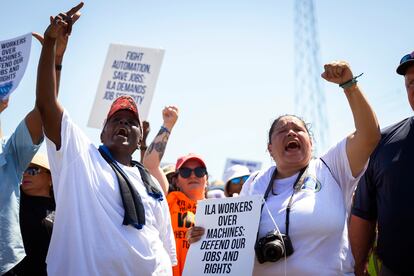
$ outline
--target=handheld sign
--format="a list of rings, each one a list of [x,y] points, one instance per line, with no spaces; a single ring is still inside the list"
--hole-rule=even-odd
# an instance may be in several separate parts
[[[224,172],[230,167],[234,165],[243,165],[249,168],[250,173],[260,170],[262,166],[262,163],[260,162],[248,160],[245,160],[228,158],[227,157],[226,162],[224,169]],[[223,175],[223,180],[224,178],[224,174]]]
[[[200,241],[191,244],[186,258],[183,276],[200,275],[252,275],[255,255],[254,248],[259,224],[262,199],[262,195],[254,195],[252,196],[203,200],[197,202],[197,208],[195,220],[197,225],[205,228],[205,233]]]
[[[148,114],[164,54],[164,50],[122,45],[116,44],[111,44],[109,48],[101,77],[92,110],[88,122],[88,126],[96,128],[101,128],[111,105],[113,101],[120,96],[128,95],[134,98],[138,108],[141,121],[147,119]]]
[[[29,32],[28,34],[21,36],[8,40],[0,42],[0,50],[1,48],[0,57],[0,100],[6,99],[13,92],[20,82],[25,72],[28,62],[30,56],[31,42],[32,35]]]

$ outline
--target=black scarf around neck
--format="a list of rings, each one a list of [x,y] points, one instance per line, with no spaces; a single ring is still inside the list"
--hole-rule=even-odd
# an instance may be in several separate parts
[[[121,196],[125,212],[124,216],[123,225],[131,225],[138,229],[142,229],[143,225],[145,225],[145,209],[141,197],[124,171],[113,158],[109,150],[106,146],[102,145],[98,149],[102,156],[113,169],[117,177],[120,189]],[[151,176],[141,163],[132,160],[131,164],[139,170],[143,183],[147,191],[148,195],[159,201],[163,200],[163,195],[156,185],[153,181]]]

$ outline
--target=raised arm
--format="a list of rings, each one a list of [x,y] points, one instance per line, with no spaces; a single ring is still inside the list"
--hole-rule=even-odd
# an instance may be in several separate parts
[[[143,164],[149,171],[159,182],[165,194],[167,195],[169,186],[169,183],[165,175],[160,167],[161,160],[165,152],[166,146],[171,132],[178,118],[178,114],[179,112],[177,106],[168,106],[163,109],[162,113],[163,117],[163,125],[145,153]]]
[[[40,118],[40,115],[35,106],[26,116],[25,118],[25,122],[32,139],[32,143],[37,145],[41,142],[43,137],[42,126],[42,122]],[[8,107],[9,99],[8,97],[7,99],[1,100],[0,103],[0,113],[1,113]],[[1,125],[1,121],[0,123],[0,138],[3,137],[3,136]]]
[[[60,79],[63,60],[65,51],[66,51],[67,45],[69,39],[69,35],[64,32],[60,32],[56,40],[55,61],[55,66],[56,84],[56,88],[57,94],[58,94],[60,83]],[[38,33],[34,32],[32,34],[43,46],[44,39],[42,35]],[[73,16],[72,20],[72,24],[74,24],[79,18],[81,13],[77,13]]]
[[[43,126],[40,113],[36,106],[35,106],[33,110],[29,112],[25,119],[29,132],[31,135],[33,143],[38,144],[43,136]],[[56,93],[58,93],[59,85],[60,83],[61,65],[66,48],[68,40],[68,35],[61,33],[57,39],[55,55],[55,68],[54,72],[56,80]],[[31,33],[43,46],[43,40],[44,42],[43,36],[37,33]],[[76,18],[73,22],[74,22],[78,19]]]
[[[144,158],[146,150],[147,150],[147,142],[146,142],[148,135],[150,131],[150,125],[148,121],[143,121],[142,124],[143,135],[142,138],[140,145],[140,162],[143,163]]]
[[[359,175],[363,169],[369,157],[380,140],[380,134],[379,125],[375,114],[364,95],[357,84],[358,83],[354,83],[343,90],[346,96],[353,115],[356,130],[347,137],[347,141],[346,150],[352,174],[355,177]],[[322,74],[322,77],[328,81],[338,84],[343,84],[353,79],[353,75],[348,63],[343,61],[339,61],[337,62],[333,62],[324,66],[325,70]]]
[[[57,51],[57,42],[61,40],[63,35],[67,39],[71,32],[73,22],[75,22],[80,16],[79,10],[82,8],[83,4],[82,2],[66,13],[60,13],[58,16],[50,18],[50,24],[44,33],[43,45],[38,67],[37,85],[36,94],[36,106],[40,112],[40,116],[43,122],[44,130],[47,137],[55,144],[57,149],[60,149],[61,139],[60,134],[61,124],[61,120],[63,112],[63,108],[58,101],[57,96],[58,88],[58,81],[60,78],[60,71],[56,76],[55,72],[57,59],[63,58],[63,53],[61,57],[56,57]]]

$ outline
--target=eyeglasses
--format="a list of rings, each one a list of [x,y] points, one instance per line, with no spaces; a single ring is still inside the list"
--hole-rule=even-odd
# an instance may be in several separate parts
[[[47,171],[43,171],[41,168],[37,167],[29,167],[23,172],[28,174],[30,174],[28,175],[34,176]]]
[[[180,168],[178,171],[179,175],[184,178],[188,178],[190,177],[192,172],[194,171],[195,176],[199,178],[204,177],[207,173],[207,172],[206,168],[202,167],[197,167],[193,169],[188,168],[184,167],[185,168]]]
[[[403,56],[400,61],[400,65],[401,64],[409,60],[413,60],[414,58],[412,54],[408,54],[404,56]]]
[[[249,177],[249,175],[244,175],[246,176],[237,177],[230,180],[230,183],[233,184],[237,184],[244,183]]]

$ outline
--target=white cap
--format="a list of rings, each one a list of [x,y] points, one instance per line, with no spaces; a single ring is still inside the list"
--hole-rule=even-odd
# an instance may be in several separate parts
[[[226,170],[224,174],[224,183],[227,184],[227,182],[234,178],[241,177],[241,176],[250,175],[250,171],[249,171],[248,167],[241,165],[233,165]]]
[[[250,171],[249,171],[248,167],[241,165],[233,165],[226,170],[224,174],[224,182],[225,180],[224,191],[226,196],[230,196],[228,194],[228,185],[230,180],[235,178],[240,177],[247,175],[250,175]]]

